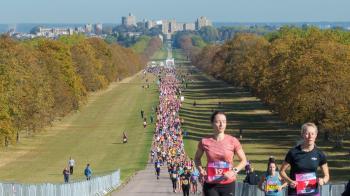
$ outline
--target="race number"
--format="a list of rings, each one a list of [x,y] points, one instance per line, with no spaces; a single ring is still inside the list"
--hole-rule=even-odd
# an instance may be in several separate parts
[[[224,174],[232,168],[231,164],[223,161],[218,161],[220,162],[209,162],[207,166],[207,182],[211,182],[220,181],[226,180],[224,178]]]
[[[310,173],[296,174],[297,188],[296,186],[297,194],[317,193],[317,180],[315,171]]]

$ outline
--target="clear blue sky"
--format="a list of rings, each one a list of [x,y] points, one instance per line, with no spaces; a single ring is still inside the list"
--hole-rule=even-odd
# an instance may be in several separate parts
[[[140,20],[144,18],[151,19],[167,19],[174,18],[178,21],[187,22],[193,21],[199,16],[206,16],[211,20],[215,22],[305,22],[334,21],[350,21],[350,0],[122,0],[19,0],[0,0],[0,24],[9,23],[94,23],[98,22],[107,23],[121,23],[121,17],[131,12]]]

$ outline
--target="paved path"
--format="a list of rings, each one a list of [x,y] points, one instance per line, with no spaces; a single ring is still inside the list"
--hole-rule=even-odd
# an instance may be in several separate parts
[[[162,167],[161,170],[160,179],[157,181],[156,177],[153,164],[148,164],[145,170],[139,172],[130,180],[128,184],[125,185],[120,189],[116,191],[111,194],[113,196],[150,196],[182,195],[182,192],[178,193],[173,193],[172,186],[166,167]],[[197,190],[201,190],[200,185]],[[195,194],[190,193],[191,196]]]

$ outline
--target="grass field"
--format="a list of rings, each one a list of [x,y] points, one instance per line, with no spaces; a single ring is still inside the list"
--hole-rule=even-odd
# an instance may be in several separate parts
[[[151,60],[163,60],[167,58],[168,52],[167,54],[167,49],[165,45],[164,44],[160,50],[159,50],[152,56]]]
[[[21,139],[20,143],[0,152],[0,181],[28,182],[32,183],[39,182],[63,182],[62,170],[65,167],[70,156],[76,161],[76,165],[74,173],[73,180],[78,180],[83,179],[83,171],[87,163],[90,163],[94,176],[110,173],[119,168],[121,169],[121,179],[125,179],[136,171],[144,168],[147,163],[152,136],[152,126],[149,126],[144,130],[140,113],[142,107],[148,120],[152,106],[157,105],[158,99],[156,86],[151,75],[147,76],[152,83],[149,89],[142,89],[142,83],[141,74],[136,76],[111,85],[109,89],[96,93],[90,97],[87,105],[81,108],[81,110],[70,115],[59,122],[55,122],[54,126],[32,137],[25,137]],[[129,140],[128,144],[122,144],[121,139],[123,130],[126,130]]]
[[[239,137],[239,128],[243,128],[243,138],[241,141],[248,159],[252,162],[254,168],[261,173],[266,170],[266,166],[269,156],[275,156],[279,163],[282,163],[288,150],[298,142],[300,133],[299,127],[291,127],[279,119],[278,115],[273,113],[257,98],[253,96],[245,89],[238,87],[234,87],[222,81],[217,80],[200,72],[194,67],[189,66],[181,66],[185,71],[192,70],[193,73],[192,78],[194,80],[183,93],[185,100],[179,115],[185,120],[183,127],[189,132],[189,136],[184,140],[186,152],[190,157],[194,157],[198,142],[203,137],[212,133],[212,130],[209,118],[213,110],[222,110],[227,114],[228,120],[228,126],[226,132],[234,136]],[[349,153],[350,143],[349,139],[344,142],[345,146],[345,150],[333,150],[332,144],[323,142],[322,135],[320,135],[317,144],[327,155],[332,181],[345,181],[349,180],[350,174],[350,158]],[[194,99],[198,105],[193,106]],[[181,54],[175,54],[174,56],[181,56]],[[240,175],[240,180],[244,177]]]

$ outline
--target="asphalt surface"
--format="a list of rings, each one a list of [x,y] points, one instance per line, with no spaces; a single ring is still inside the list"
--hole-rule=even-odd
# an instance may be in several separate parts
[[[119,189],[111,194],[113,196],[138,196],[142,195],[143,196],[178,195],[183,195],[182,191],[174,193],[172,189],[172,184],[167,171],[167,168],[163,166],[160,173],[160,178],[157,180],[155,173],[154,166],[153,164],[148,164],[145,170],[139,171],[136,175],[132,177],[129,182]],[[198,191],[201,192],[201,188],[198,184]],[[201,195],[201,193],[197,193],[196,195]],[[191,196],[196,194],[190,193]]]

